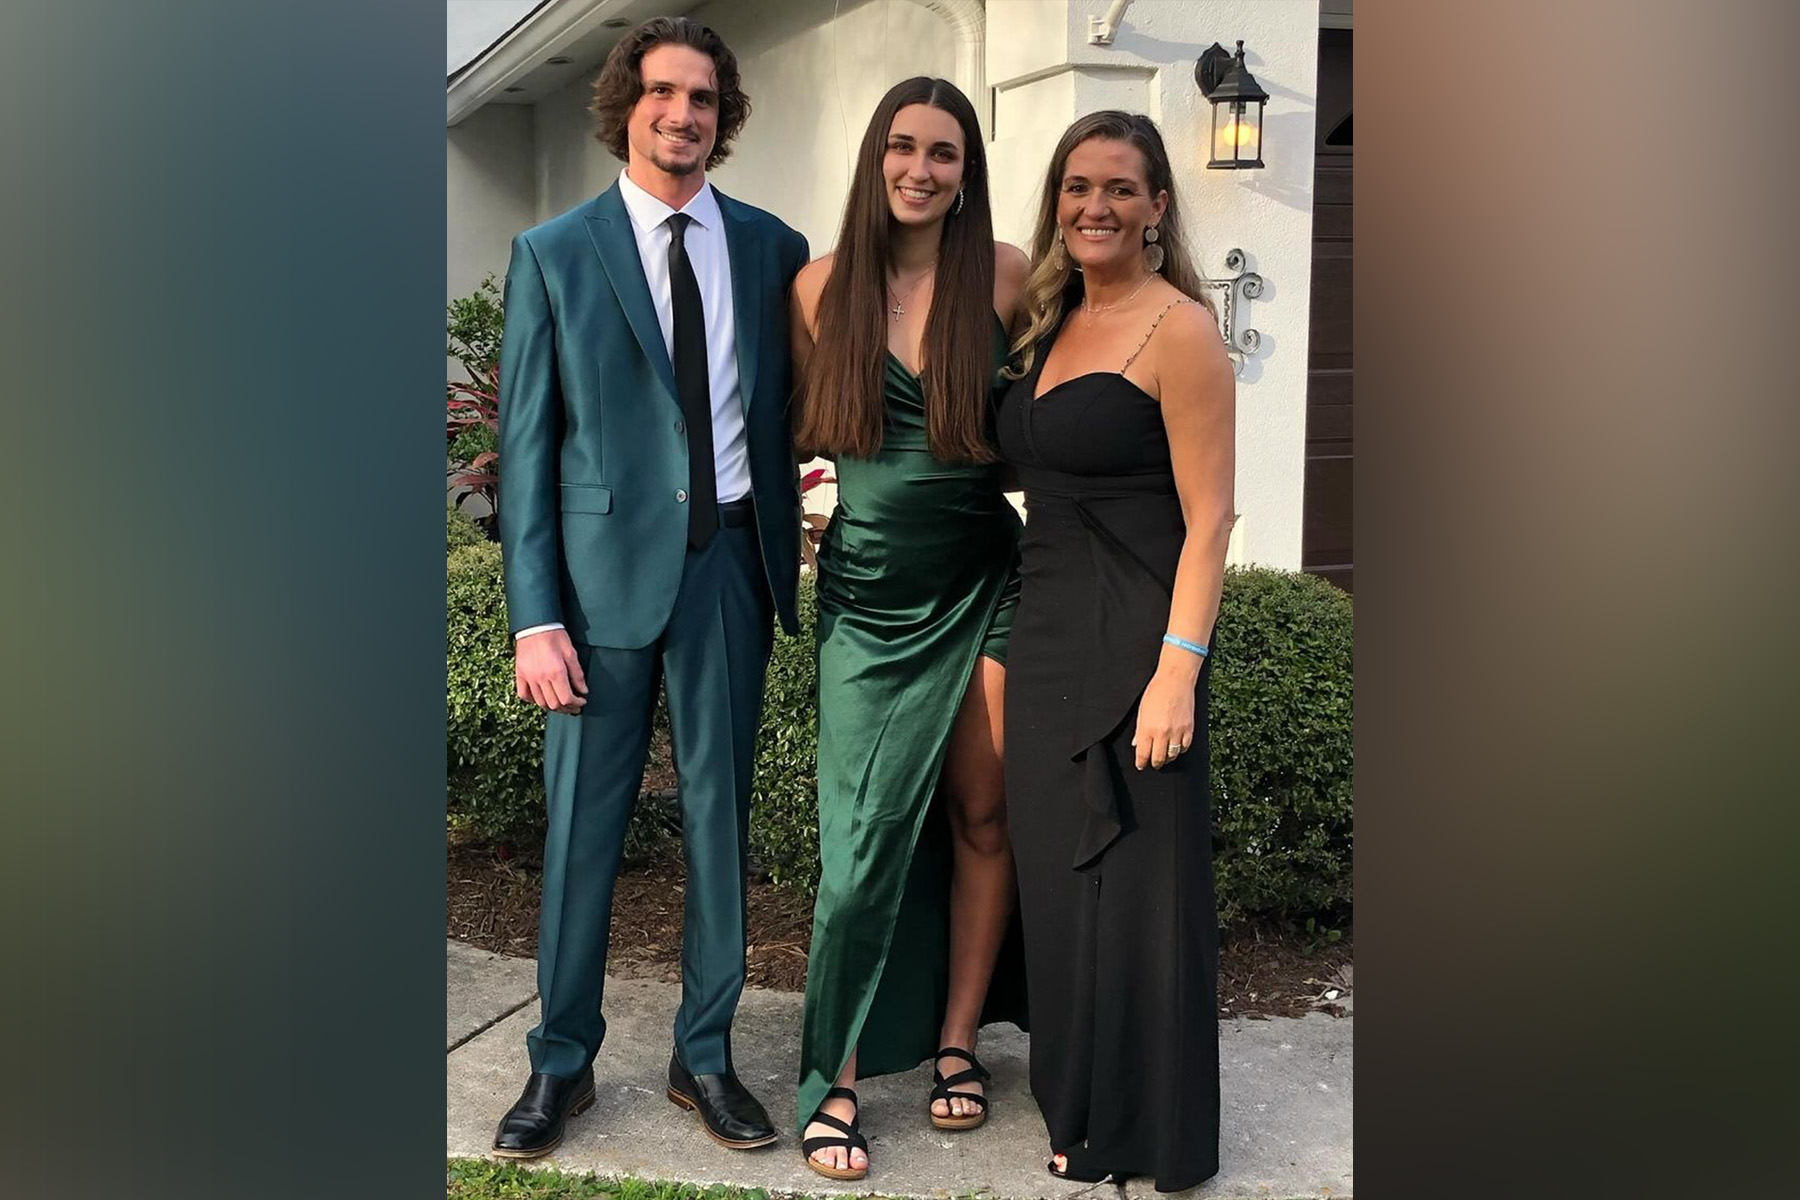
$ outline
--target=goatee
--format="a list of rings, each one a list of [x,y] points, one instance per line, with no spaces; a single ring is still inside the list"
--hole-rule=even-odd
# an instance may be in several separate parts
[[[652,163],[660,170],[668,174],[676,176],[683,176],[694,173],[701,168],[702,162],[698,159],[671,162],[665,160],[654,152],[651,156]]]

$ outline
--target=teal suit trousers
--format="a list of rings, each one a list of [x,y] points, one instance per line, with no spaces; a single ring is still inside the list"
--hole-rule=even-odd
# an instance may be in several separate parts
[[[697,1074],[724,1072],[730,1064],[729,1029],[744,982],[745,908],[744,875],[753,762],[765,671],[772,646],[772,609],[755,526],[722,527],[705,548],[688,551],[671,619],[658,641],[637,650],[576,645],[588,686],[587,706],[577,715],[549,713],[545,747],[548,817],[539,947],[540,1024],[527,1036],[533,1071],[571,1078],[588,1068],[605,1037],[601,1007],[614,882],[622,854],[624,831],[640,787],[658,679],[666,677],[675,766],[678,775],[687,877],[682,961],[683,993],[674,1028],[675,1045],[687,1070]]]

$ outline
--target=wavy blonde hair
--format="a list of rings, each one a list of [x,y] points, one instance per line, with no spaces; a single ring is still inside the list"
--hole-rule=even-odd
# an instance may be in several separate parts
[[[1168,203],[1157,227],[1165,261],[1158,273],[1182,293],[1201,302],[1216,319],[1216,308],[1204,285],[1205,277],[1193,266],[1184,232],[1170,161],[1158,128],[1148,116],[1116,110],[1103,110],[1080,118],[1070,125],[1058,142],[1047,171],[1031,245],[1032,269],[1025,290],[1024,302],[1030,321],[1011,347],[1018,360],[1003,373],[1009,378],[1021,378],[1031,370],[1040,341],[1056,330],[1070,305],[1079,303],[1084,293],[1084,281],[1065,251],[1059,264],[1052,252],[1058,236],[1057,207],[1068,156],[1078,145],[1095,138],[1128,142],[1142,153],[1150,195],[1165,191]]]

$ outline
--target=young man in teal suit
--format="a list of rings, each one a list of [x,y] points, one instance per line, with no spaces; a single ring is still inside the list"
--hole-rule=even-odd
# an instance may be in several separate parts
[[[744,866],[753,753],[775,613],[795,633],[799,491],[789,432],[788,286],[808,256],[806,240],[775,217],[715,192],[704,173],[724,159],[749,110],[733,55],[711,29],[683,18],[655,18],[623,36],[594,83],[598,138],[628,165],[613,188],[516,238],[506,284],[506,322],[501,356],[499,521],[519,696],[549,710],[545,749],[548,820],[539,944],[540,1023],[528,1036],[532,1075],[496,1133],[495,1153],[524,1159],[548,1152],[561,1140],[566,1119],[592,1102],[612,895],[627,821],[642,779],[656,685],[666,679],[687,864],[682,996],[669,1069],[669,1098],[699,1113],[708,1134],[734,1149],[772,1144],[776,1130],[732,1069],[729,1029],[744,982]]]

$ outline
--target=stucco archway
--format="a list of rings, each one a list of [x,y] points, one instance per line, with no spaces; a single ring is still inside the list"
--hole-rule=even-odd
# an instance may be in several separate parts
[[[985,5],[979,0],[910,0],[936,14],[948,24],[958,37],[954,83],[963,90],[975,108],[979,122],[984,134],[991,136],[990,111],[985,82]]]

